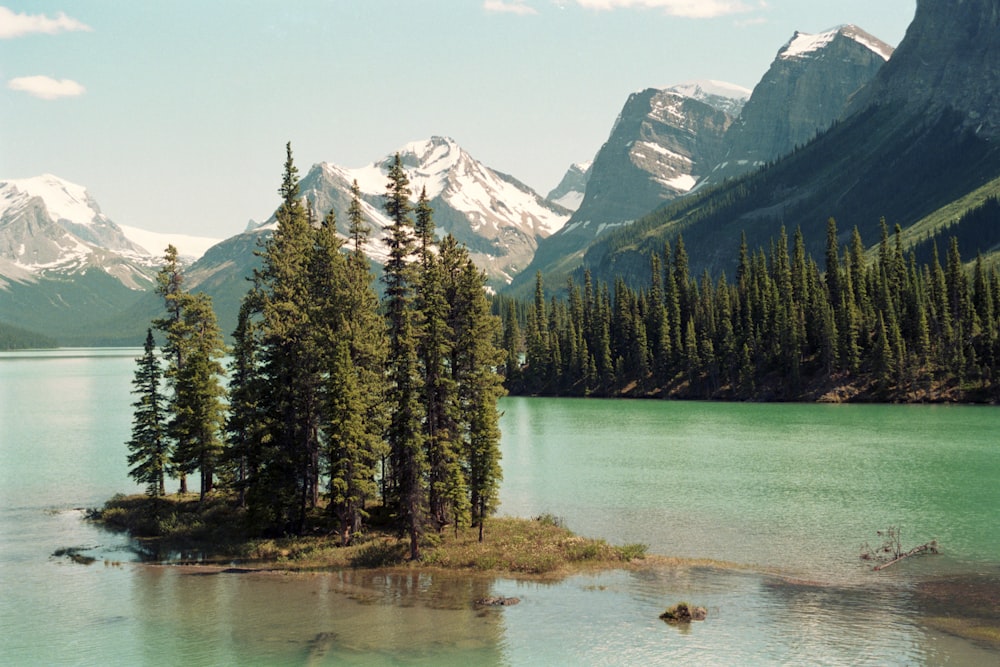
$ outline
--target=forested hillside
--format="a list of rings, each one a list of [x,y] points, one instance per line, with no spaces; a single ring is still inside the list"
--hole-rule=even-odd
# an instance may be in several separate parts
[[[52,348],[57,346],[56,341],[41,334],[18,327],[2,323],[0,323],[0,350]]]
[[[649,256],[683,232],[695,273],[707,268],[716,276],[721,269],[733,274],[741,237],[744,233],[751,247],[766,245],[780,226],[802,228],[810,254],[822,255],[825,221],[833,216],[845,231],[857,227],[867,248],[878,243],[878,222],[881,217],[905,230],[1000,177],[1000,148],[961,126],[963,119],[946,113],[930,125],[918,118],[898,120],[892,108],[874,107],[839,124],[813,142],[756,173],[698,193],[643,218],[630,227],[614,231],[589,249],[583,263],[595,278],[610,282],[620,275],[634,286],[649,281]],[[969,251],[988,253],[996,247],[984,242]],[[932,234],[937,230],[924,228],[923,233]],[[953,220],[941,219],[941,226]]]
[[[764,247],[752,252],[745,237],[733,261],[736,267],[732,281],[724,273],[715,280],[706,269],[694,278],[683,237],[651,256],[647,285],[635,289],[619,276],[611,285],[586,273],[581,286],[572,280],[546,293],[541,275],[536,278],[535,299],[527,304],[499,298],[497,309],[504,313],[508,387],[512,393],[553,395],[646,396],[744,400],[997,401],[1000,397],[997,372],[1000,355],[1000,273],[978,259],[969,273],[954,237],[940,250],[933,244],[929,262],[920,264],[914,252],[905,252],[899,227],[891,237],[885,224],[875,227],[881,238],[874,259],[868,259],[860,230],[852,229],[849,243],[842,247],[836,221],[827,221],[825,252],[821,263],[808,253],[805,235],[798,229],[790,246],[784,230]]]

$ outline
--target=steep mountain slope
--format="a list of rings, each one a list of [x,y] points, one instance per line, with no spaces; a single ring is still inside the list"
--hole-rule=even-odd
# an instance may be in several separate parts
[[[125,320],[108,327],[107,320],[133,305],[151,287],[162,256],[162,247],[149,251],[135,239],[170,241],[176,238],[121,227],[108,218],[83,186],[47,174],[39,177],[0,182],[0,321],[34,330],[56,339],[63,345],[136,343],[140,339],[149,318],[137,326]],[[204,240],[185,238],[185,242],[204,245]]]
[[[93,269],[103,270],[130,288],[142,288],[148,281],[143,259],[147,254],[141,247],[129,240],[118,226],[105,216],[83,187],[49,175],[34,178],[3,181],[0,185],[0,279],[28,280],[50,275],[71,275]]]
[[[701,183],[717,183],[757,168],[789,153],[797,146],[804,145],[842,116],[852,95],[872,80],[893,53],[892,47],[854,25],[847,25],[816,35],[797,33],[780,50],[768,71],[757,85],[737,120],[729,129],[725,139],[728,149],[724,160]]]
[[[582,203],[591,172],[592,161],[572,164],[558,185],[547,195],[546,199],[570,211],[576,211]]]
[[[972,129],[977,135],[991,139],[1000,137],[1000,79],[997,75],[1000,58],[1000,5],[994,0],[919,0],[915,17],[896,53],[881,75],[852,102],[851,110],[856,112],[872,105],[900,104],[908,114],[938,114],[953,108],[963,117],[963,128]]]
[[[700,177],[721,161],[725,154],[724,136],[749,94],[747,90],[733,85],[715,81],[689,83],[662,90],[651,88],[631,95],[617,119],[607,142],[602,146],[594,160],[583,201],[563,228],[541,243],[530,267],[517,281],[527,281],[536,269],[547,270],[561,263],[577,260],[583,248],[608,230],[631,221],[660,205],[688,193]]]
[[[822,257],[827,218],[835,217],[844,242],[856,225],[867,245],[877,241],[880,217],[906,228],[1000,179],[1000,146],[993,140],[1000,103],[996,74],[1000,69],[1000,52],[994,33],[984,34],[984,27],[997,29],[999,11],[993,2],[974,0],[956,3],[939,0],[920,0],[913,23],[893,57],[850,107],[850,115],[805,147],[757,174],[702,192],[677,205],[652,214],[630,229],[592,246],[585,261],[601,274],[624,271],[642,280],[645,253],[683,231],[693,270],[727,268],[735,260],[741,232],[746,232],[751,246],[769,243],[782,225],[802,228],[810,251]],[[969,80],[951,80],[960,73]]]

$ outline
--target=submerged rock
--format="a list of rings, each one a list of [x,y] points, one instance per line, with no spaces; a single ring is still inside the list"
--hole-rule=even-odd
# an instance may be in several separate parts
[[[514,597],[491,596],[475,600],[475,604],[482,606],[512,606],[519,603],[521,599]]]
[[[707,611],[704,607],[692,606],[685,602],[681,602],[668,608],[659,618],[669,623],[675,624],[684,623],[689,623],[693,621],[704,621],[707,617]]]

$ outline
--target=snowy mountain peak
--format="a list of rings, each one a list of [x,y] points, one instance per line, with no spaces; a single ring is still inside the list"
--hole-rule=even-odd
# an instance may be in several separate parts
[[[24,179],[16,179],[0,182],[0,215],[14,207],[24,206],[30,198],[38,197],[42,199],[49,214],[55,221],[66,221],[79,225],[89,226],[95,223],[104,223],[108,220],[101,212],[99,207],[84,187],[50,174],[44,174],[40,176]]]
[[[855,25],[843,25],[818,34],[810,34],[796,31],[793,37],[779,52],[779,59],[801,59],[813,57],[832,43],[838,36],[850,39],[867,48],[879,56],[884,60],[888,61],[894,50],[891,46],[871,35]]]
[[[753,92],[749,89],[738,85],[716,80],[696,80],[687,82],[668,88],[670,91],[702,101],[709,97],[723,97],[738,100],[747,100]]]
[[[718,110],[723,111],[733,116],[738,116],[743,106],[751,96],[752,91],[741,86],[721,81],[711,80],[697,80],[687,82],[667,88],[666,91],[684,98],[700,101]]]
[[[406,172],[413,202],[424,189],[434,211],[434,219],[440,234],[450,233],[469,248],[474,260],[498,284],[503,284],[530,261],[539,240],[564,226],[570,212],[559,204],[547,201],[526,185],[507,175],[494,171],[471,156],[451,138],[435,136],[425,140],[410,142],[398,151],[403,168]],[[351,200],[350,188],[353,181],[357,181],[365,215],[373,229],[365,252],[375,260],[384,261],[385,247],[381,240],[385,230],[391,223],[381,210],[388,183],[388,171],[394,160],[394,153],[364,167],[346,168],[328,163],[314,165],[300,183],[301,194],[311,201],[317,212],[335,211],[340,232],[346,233],[347,210]],[[255,229],[272,228],[276,220],[273,216]]]

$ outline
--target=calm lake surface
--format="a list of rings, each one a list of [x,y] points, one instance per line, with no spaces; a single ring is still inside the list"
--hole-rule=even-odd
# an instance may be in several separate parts
[[[559,515],[576,532],[619,543],[644,542],[655,553],[730,562],[742,568],[695,566],[579,576],[554,584],[469,576],[356,572],[308,575],[214,574],[139,564],[122,537],[97,530],[83,521],[81,508],[97,506],[113,493],[138,491],[127,476],[125,440],[129,437],[135,348],[0,353],[0,664],[23,665],[379,665],[632,665],[679,664],[968,665],[1000,664],[1000,650],[945,633],[937,617],[968,614],[978,596],[994,594],[1000,578],[1000,413],[994,407],[761,405],[504,398],[502,515]],[[904,548],[937,539],[943,554],[912,559],[877,574],[858,559],[861,543],[878,541],[876,530],[899,525]],[[685,630],[667,626],[656,616],[680,599],[708,607],[709,619]],[[522,604],[502,609],[477,610],[471,600],[487,595],[518,596]],[[89,567],[52,554],[66,547],[81,548],[98,560]]]

